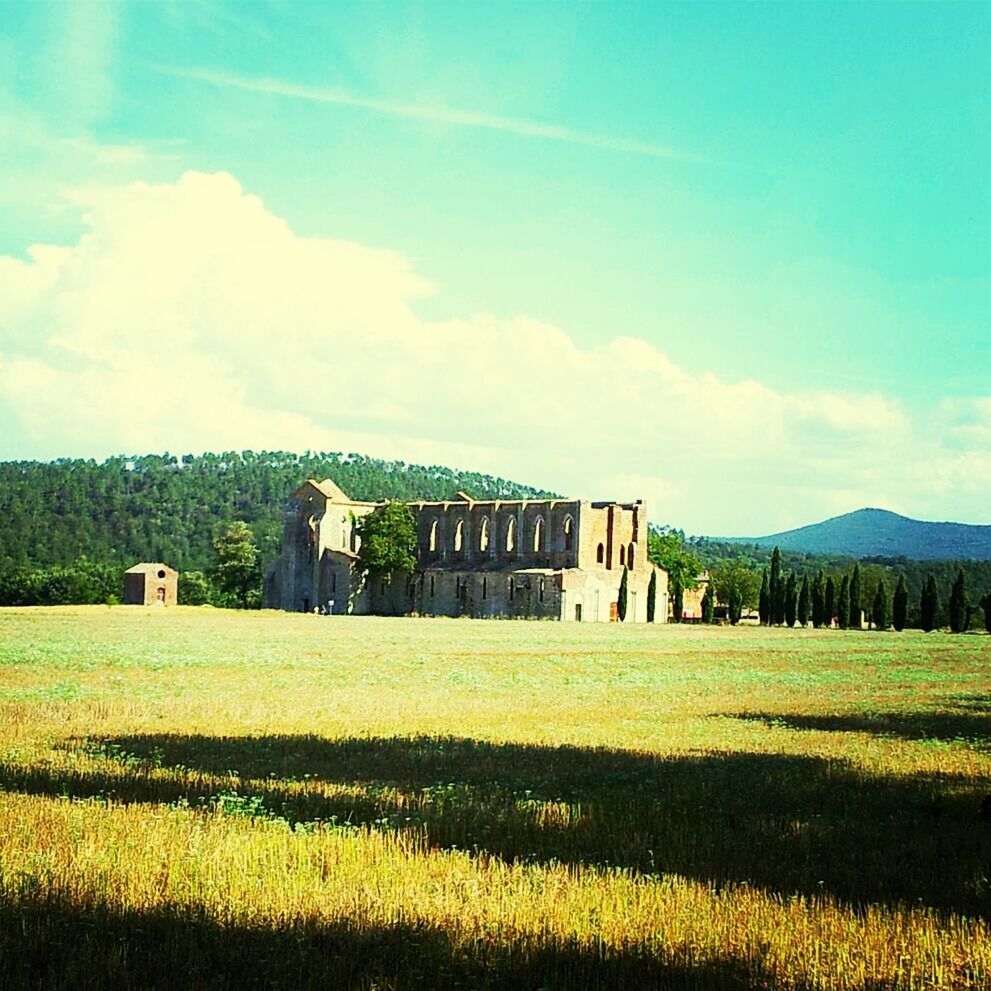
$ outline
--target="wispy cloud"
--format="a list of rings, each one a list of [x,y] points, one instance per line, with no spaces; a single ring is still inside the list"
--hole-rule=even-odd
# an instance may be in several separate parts
[[[667,160],[699,162],[708,161],[706,157],[649,142],[586,132],[563,126],[442,106],[413,104],[360,96],[341,88],[310,87],[270,78],[250,78],[198,68],[181,69],[155,65],[154,71],[175,77],[196,80],[221,87],[233,88],[319,103],[358,108],[391,116],[422,120],[452,126],[477,128],[500,131],[523,137],[554,141]]]

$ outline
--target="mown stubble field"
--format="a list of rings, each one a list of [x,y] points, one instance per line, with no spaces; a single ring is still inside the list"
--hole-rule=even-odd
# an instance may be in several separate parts
[[[177,609],[81,608],[0,610],[0,988],[582,988],[977,989],[991,986],[991,825],[977,814],[991,787],[991,636],[351,618]]]

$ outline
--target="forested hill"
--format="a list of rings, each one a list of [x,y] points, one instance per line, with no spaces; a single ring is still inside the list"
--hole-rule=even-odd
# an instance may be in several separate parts
[[[714,538],[727,543],[733,542],[820,555],[847,555],[854,558],[875,557],[902,557],[918,560],[991,560],[991,526],[914,520],[886,510],[866,508],[815,524],[758,538]]]
[[[83,556],[98,562],[128,565],[139,560],[162,560],[183,570],[208,568],[213,559],[211,542],[219,526],[235,519],[249,522],[265,558],[277,553],[286,502],[292,491],[308,478],[332,478],[350,497],[361,500],[398,499],[448,499],[462,489],[477,498],[533,498],[553,495],[531,487],[479,473],[385,461],[353,454],[264,452],[246,452],[202,455],[117,457],[102,462],[62,459],[52,462],[0,462],[0,570],[19,565],[42,566],[68,564]]]

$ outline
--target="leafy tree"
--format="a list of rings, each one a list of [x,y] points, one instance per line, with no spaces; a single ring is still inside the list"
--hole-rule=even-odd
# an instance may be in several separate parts
[[[908,593],[904,575],[900,575],[898,581],[894,594],[892,619],[894,628],[897,632],[903,630],[906,624],[908,597]]]
[[[358,554],[361,567],[373,578],[383,578],[397,572],[412,572],[416,566],[416,526],[413,514],[404,502],[392,501],[384,504],[363,517],[357,522],[356,527],[360,542]]]
[[[949,620],[951,631],[955,633],[965,632],[969,625],[969,614],[970,610],[966,585],[966,581],[963,571],[959,568],[957,576],[952,586],[949,602]]]
[[[647,622],[652,624],[655,620],[656,608],[657,573],[656,570],[652,569],[648,585],[647,596]]]
[[[686,544],[682,535],[678,531],[670,530],[661,533],[651,530],[648,537],[649,559],[668,572],[669,580],[669,593],[673,608],[673,619],[676,623],[681,621],[683,610],[683,591],[698,587],[698,577],[702,570],[701,562],[698,557]]]
[[[714,604],[713,599],[714,595],[711,580],[706,586],[701,603],[701,618],[703,623],[710,624],[713,622],[714,610]]]
[[[770,625],[771,617],[769,582],[768,572],[766,568],[762,570],[762,579],[760,588],[758,609],[760,622],[763,625]]]
[[[797,599],[796,576],[794,572],[789,572],[788,576],[785,583],[785,625],[790,628],[794,626],[797,614]]]
[[[836,592],[835,583],[833,577],[829,576],[826,580],[824,592],[823,619],[825,626],[831,627],[836,616]]]
[[[235,521],[227,526],[217,537],[214,542],[216,561],[212,577],[223,604],[243,608],[256,608],[260,605],[261,587],[261,574],[259,556],[250,527],[244,521]]]
[[[859,563],[854,566],[853,576],[850,581],[849,588],[849,618],[848,623],[849,627],[856,629],[861,629],[862,617],[861,586],[861,577]]]
[[[775,547],[772,554],[770,568],[769,587],[771,622],[776,625],[783,624],[785,617],[785,586],[781,574],[780,552],[778,547]]]
[[[929,574],[920,598],[920,622],[922,630],[929,632],[937,627],[939,619],[939,606],[938,591],[934,574]]]
[[[194,570],[181,573],[178,582],[178,598],[179,604],[190,605],[202,605],[211,603],[214,596],[214,591],[208,578],[203,572]]]
[[[825,613],[823,573],[820,569],[816,575],[812,585],[811,600],[811,612],[813,627],[818,629],[823,625]]]
[[[753,608],[759,603],[760,581],[756,573],[741,562],[729,562],[712,572],[711,585],[717,599],[727,604],[730,623],[735,626],[740,620],[744,608]]]
[[[850,614],[850,604],[849,581],[848,577],[844,575],[841,580],[837,606],[838,622],[840,628],[845,629],[848,627]]]
[[[991,592],[988,592],[980,601],[980,605],[984,613],[985,630],[989,633],[991,633]]]
[[[887,610],[887,590],[883,578],[879,583],[876,590],[872,606],[872,619],[874,627],[878,630],[886,630],[888,625]]]
[[[803,628],[807,627],[810,615],[810,587],[807,575],[804,575],[798,597],[797,614],[798,623]]]
[[[627,614],[628,602],[628,569],[624,564],[619,587],[617,609],[619,622],[624,622]]]

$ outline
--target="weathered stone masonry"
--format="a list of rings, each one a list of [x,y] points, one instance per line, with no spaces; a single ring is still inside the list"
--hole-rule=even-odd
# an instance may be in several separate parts
[[[657,574],[656,622],[667,620],[667,574],[647,561],[647,514],[643,502],[619,503],[570,500],[513,500],[477,501],[462,492],[452,501],[408,503],[417,525],[417,570],[385,580],[365,581],[358,566],[356,521],[379,504],[351,500],[329,479],[322,482],[309,480],[294,493],[293,504],[286,516],[281,557],[265,579],[265,606],[292,611],[460,616],[545,618],[573,621],[608,621],[616,616],[619,584],[624,566],[628,567],[628,622],[646,622],[648,585],[652,572]]]

